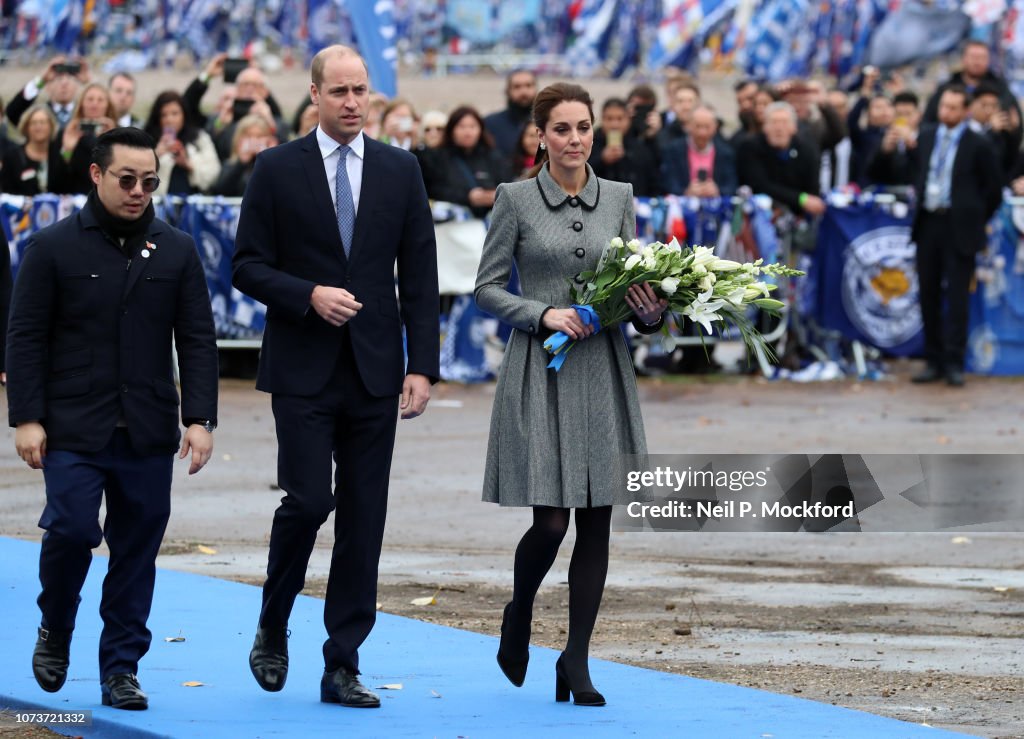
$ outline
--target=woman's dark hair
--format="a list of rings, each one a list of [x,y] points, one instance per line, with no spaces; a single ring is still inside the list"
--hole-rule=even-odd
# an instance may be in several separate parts
[[[305,132],[299,130],[301,120],[306,109],[312,102],[310,93],[307,93],[296,109],[291,122],[291,129],[296,134],[301,134]]]
[[[168,90],[159,94],[154,101],[144,127],[145,132],[151,136],[154,141],[159,141],[163,134],[160,118],[162,110],[166,105],[174,103],[180,106],[183,116],[183,128],[178,134],[178,139],[183,143],[193,143],[199,134],[199,129],[192,125],[188,117],[188,107],[182,95],[175,90]]]
[[[446,124],[444,131],[443,147],[454,149],[458,148],[454,142],[454,130],[461,120],[468,116],[472,116],[480,126],[481,136],[476,148],[494,149],[494,142],[492,136],[488,133],[483,118],[477,110],[470,106],[460,106],[451,113]]]
[[[91,153],[91,163],[97,164],[101,171],[106,171],[113,160],[113,146],[118,145],[139,149],[145,149],[154,152],[155,170],[159,171],[159,161],[155,155],[155,141],[147,132],[134,127],[119,127],[101,134],[97,139]]]
[[[528,120],[520,129],[517,137],[513,155],[513,162],[514,174],[518,177],[525,169],[529,160],[536,162],[539,153],[539,149],[532,153],[526,150],[524,143],[524,139],[528,131],[535,129],[536,127],[532,120]]]
[[[542,131],[546,130],[553,109],[563,102],[581,102],[587,107],[592,124],[595,119],[592,97],[582,86],[572,83],[560,82],[548,86],[539,92],[534,101],[533,108],[533,123]],[[527,173],[526,178],[531,178],[536,176],[548,160],[548,153],[546,148],[540,150],[536,163],[532,169]]]

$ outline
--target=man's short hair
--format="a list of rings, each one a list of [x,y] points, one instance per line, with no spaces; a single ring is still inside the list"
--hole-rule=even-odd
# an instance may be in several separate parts
[[[510,87],[513,79],[518,75],[529,75],[534,81],[536,84],[537,77],[536,73],[530,69],[522,67],[517,67],[509,72],[506,76],[506,90]]]
[[[984,96],[993,96],[1001,100],[1001,91],[993,84],[986,81],[978,84],[975,88],[971,97],[972,101]]]
[[[759,86],[758,81],[752,78],[744,78],[734,83],[733,88],[733,92],[737,93],[743,89],[751,85]]]
[[[627,110],[627,102],[621,98],[613,97],[606,100],[603,104],[601,110],[602,114],[613,108],[619,108],[617,109]]]
[[[98,137],[91,154],[91,162],[99,166],[100,170],[105,172],[113,160],[113,146],[118,145],[139,149],[147,149],[153,152],[156,172],[159,170],[159,161],[155,152],[156,143],[151,136],[141,129],[130,127],[119,127],[102,134]]]
[[[965,86],[958,84],[951,84],[944,88],[941,94],[952,93],[963,97],[965,107],[970,105],[973,99],[973,97]]]
[[[111,87],[116,79],[123,78],[129,81],[134,87],[136,84],[136,80],[132,74],[126,71],[118,71],[111,75],[108,81],[108,87]]]
[[[920,100],[917,94],[909,90],[905,90],[896,94],[893,99],[893,104],[908,104],[913,105],[916,109],[920,104]]]
[[[647,104],[657,104],[657,94],[652,86],[646,84],[642,84],[634,87],[629,93],[627,97],[628,100],[638,99]]]
[[[775,101],[766,106],[764,115],[766,120],[774,113],[780,111],[786,112],[791,118],[794,125],[798,125],[798,118],[796,110],[790,103],[783,101]]]
[[[326,47],[317,53],[314,57],[311,64],[311,80],[313,85],[319,90],[322,86],[323,80],[324,68],[328,58],[335,55],[344,57],[347,56],[353,56],[361,61],[369,77],[369,71],[365,59],[353,48],[339,44]]]

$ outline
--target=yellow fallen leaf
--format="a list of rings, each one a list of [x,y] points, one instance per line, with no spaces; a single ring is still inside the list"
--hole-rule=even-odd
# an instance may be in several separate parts
[[[963,536],[956,536],[951,539],[951,543],[955,545],[959,545],[968,544],[972,541],[969,537]]]
[[[199,687],[204,686],[204,683],[197,681],[189,681],[182,683],[182,686],[187,687]]]
[[[400,683],[393,684],[385,684],[377,687],[378,689],[387,690],[402,690],[404,686]]]
[[[217,549],[203,545],[198,545],[196,550],[200,553],[208,555],[212,555],[217,553]]]
[[[233,457],[229,454],[224,454],[222,457],[224,461],[231,461]]]
[[[422,606],[436,605],[436,600],[433,595],[432,596],[417,598],[411,601],[411,605]]]
[[[1002,586],[997,586],[992,589],[996,592],[1003,593],[1012,591],[1012,587]]]
[[[383,605],[381,602],[377,602],[376,605],[376,610],[381,610]]]
[[[165,642],[185,642],[186,640],[184,636],[180,636],[173,637],[165,637]]]

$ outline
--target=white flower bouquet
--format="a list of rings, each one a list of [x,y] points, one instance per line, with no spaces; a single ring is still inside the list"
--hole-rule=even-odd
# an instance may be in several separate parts
[[[738,329],[748,348],[761,347],[769,357],[772,353],[748,315],[748,307],[753,306],[776,316],[786,304],[770,296],[777,286],[759,279],[763,275],[779,277],[800,276],[803,272],[778,264],[763,265],[761,260],[744,264],[715,257],[713,249],[701,246],[682,248],[674,238],[669,244],[658,242],[645,245],[636,238],[627,243],[617,236],[609,244],[594,271],[583,272],[577,277],[585,282],[579,287],[570,281],[574,305],[582,320],[600,330],[631,318],[634,314],[624,299],[630,285],[648,282],[657,295],[669,301],[667,310],[683,315],[699,325],[710,335],[716,322],[721,329],[731,325]],[[556,332],[543,345],[553,357],[548,366],[558,371],[575,342],[562,332]]]

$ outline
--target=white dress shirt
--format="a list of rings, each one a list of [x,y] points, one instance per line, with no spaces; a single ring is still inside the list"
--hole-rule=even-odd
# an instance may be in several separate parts
[[[348,145],[352,150],[346,161],[347,171],[353,198],[354,212],[358,215],[363,167],[365,145],[362,130],[357,135]],[[316,131],[317,141],[323,157],[325,173],[330,190],[332,203],[336,203],[336,173],[340,154],[337,150],[339,143],[325,133],[318,124]]]

